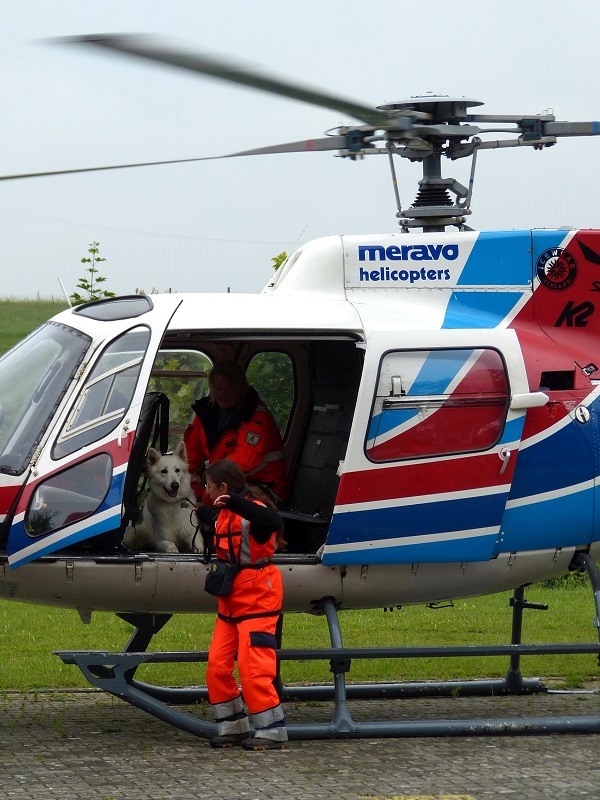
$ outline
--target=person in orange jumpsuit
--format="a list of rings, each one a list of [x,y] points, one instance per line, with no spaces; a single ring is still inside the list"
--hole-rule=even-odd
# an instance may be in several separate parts
[[[185,430],[184,439],[191,473],[198,475],[201,481],[204,468],[210,463],[225,458],[235,461],[241,468],[249,484],[262,486],[278,505],[287,499],[289,493],[281,435],[271,414],[253,387],[249,386],[245,373],[237,363],[232,361],[223,361],[213,367],[209,374],[209,396],[197,401],[193,406],[195,417]],[[211,501],[206,492],[202,493],[201,485],[196,483],[194,487],[197,497],[208,505]]]
[[[198,507],[197,514],[202,521],[214,520],[214,547],[218,560],[235,560],[240,568],[234,579],[231,595],[218,597],[218,614],[209,650],[206,678],[209,697],[217,725],[217,735],[210,740],[211,747],[228,747],[239,745],[251,750],[283,749],[288,739],[283,710],[273,682],[276,676],[276,627],[281,611],[283,594],[281,573],[271,562],[282,527],[282,520],[274,505],[258,487],[249,488],[240,467],[228,458],[209,465],[206,471],[206,488],[214,505]],[[244,704],[252,718],[255,732],[250,738],[249,721]],[[241,694],[234,674],[236,657],[241,687]]]

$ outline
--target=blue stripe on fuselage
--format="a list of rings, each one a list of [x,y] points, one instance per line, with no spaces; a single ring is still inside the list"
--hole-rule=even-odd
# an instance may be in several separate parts
[[[521,231],[485,231],[479,233],[458,281],[457,286],[525,286],[531,283],[532,276],[531,233],[528,229]]]
[[[11,558],[10,564],[11,568],[16,568],[39,558],[90,538],[115,529],[119,527],[121,519],[121,509],[120,504],[115,510],[114,514],[108,518],[94,524],[92,521],[94,517],[90,518],[90,524],[78,531],[69,535],[65,535],[59,542],[54,542],[45,546],[41,541],[39,549],[20,558]],[[33,543],[30,538],[27,543],[31,544]],[[22,528],[22,523],[16,524]]]
[[[453,563],[467,561],[488,561],[497,534],[488,534],[469,538],[460,538],[456,540],[445,540],[377,548],[362,547],[357,544],[356,550],[330,553],[325,552],[323,556],[323,564],[328,565],[342,564],[346,565],[426,563]]]
[[[506,509],[502,524],[502,531],[496,550],[500,552],[567,547],[588,544],[592,539],[592,520],[595,489],[591,487],[583,490],[552,499],[546,499],[524,505]]]
[[[510,493],[509,500],[535,495],[545,492],[554,491],[591,480],[594,476],[594,460],[593,451],[578,423],[570,422],[546,438],[520,451]]]
[[[442,329],[485,329],[495,327],[507,317],[523,296],[522,292],[453,292],[449,299],[444,320],[442,324]]]
[[[481,496],[397,506],[339,513],[334,513],[327,538],[327,544],[364,543],[367,539],[371,541],[381,541],[386,539],[428,535],[433,536],[447,532],[493,527],[499,527],[507,494],[501,492],[496,494],[485,494]]]

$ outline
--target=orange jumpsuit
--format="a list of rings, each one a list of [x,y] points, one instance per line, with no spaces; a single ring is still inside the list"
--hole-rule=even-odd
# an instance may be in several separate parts
[[[280,615],[283,595],[281,573],[269,562],[278,545],[276,529],[281,528],[281,519],[277,512],[252,499],[231,494],[227,507],[220,510],[215,522],[215,548],[218,559],[229,560],[229,539],[241,569],[235,578],[231,596],[218,598],[218,615],[209,651],[206,679],[209,696],[217,724],[218,735],[245,733],[250,727],[244,708],[244,700],[255,727],[255,738],[266,738],[282,742],[287,741],[284,715],[273,683],[277,668],[275,649],[277,645],[275,630]],[[236,657],[243,699],[233,673]],[[204,515],[210,514],[211,509],[206,509]]]
[[[222,458],[230,458],[240,466],[250,484],[257,484],[268,488],[278,504],[288,498],[287,476],[281,436],[273,417],[254,389],[250,386],[242,408],[224,412],[206,396],[192,406],[196,415],[183,434],[191,473],[196,473],[203,467]],[[207,506],[211,501],[196,483],[195,489],[198,496]]]

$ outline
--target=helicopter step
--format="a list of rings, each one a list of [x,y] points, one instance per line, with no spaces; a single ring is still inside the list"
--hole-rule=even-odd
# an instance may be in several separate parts
[[[298,723],[288,725],[289,739],[358,738],[522,734],[537,734],[567,732],[600,732],[600,716],[574,717],[521,717],[517,719],[476,719],[354,722],[347,701],[357,699],[492,695],[511,695],[541,693],[548,690],[539,679],[523,679],[520,669],[520,656],[539,654],[600,654],[600,643],[521,644],[522,610],[544,606],[528,603],[523,596],[524,588],[519,587],[511,600],[513,612],[512,643],[507,645],[487,645],[381,648],[347,648],[343,646],[338,614],[333,598],[322,598],[320,605],[328,623],[331,647],[314,649],[278,649],[278,660],[329,660],[334,679],[333,685],[319,686],[281,687],[282,701],[334,700],[333,717],[330,723]],[[216,734],[216,726],[189,713],[175,709],[172,705],[188,705],[208,699],[206,688],[174,688],[153,686],[136,680],[133,675],[141,664],[158,663],[207,662],[207,651],[169,652],[141,652],[130,648],[146,648],[154,634],[167,623],[171,615],[120,615],[137,627],[125,649],[117,654],[104,651],[55,651],[64,663],[77,665],[91,684],[176,727],[203,738],[209,738]],[[492,656],[509,655],[510,667],[504,679],[492,680],[411,683],[346,685],[346,674],[350,671],[352,659]],[[582,559],[579,565],[588,569],[598,608],[600,577],[594,563]]]

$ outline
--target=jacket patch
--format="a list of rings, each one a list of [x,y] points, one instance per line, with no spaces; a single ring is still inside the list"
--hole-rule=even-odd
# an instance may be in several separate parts
[[[246,435],[246,443],[252,446],[256,446],[259,442],[261,438],[260,434],[252,431],[248,431]]]

